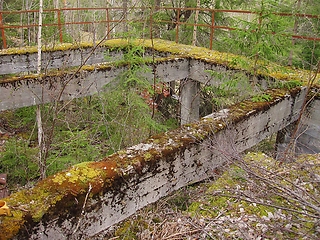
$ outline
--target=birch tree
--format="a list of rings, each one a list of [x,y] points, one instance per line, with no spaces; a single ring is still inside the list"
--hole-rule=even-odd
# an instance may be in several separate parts
[[[193,30],[193,34],[192,45],[195,46],[196,46],[197,38],[197,26],[196,24],[198,23],[199,15],[199,10],[197,9],[195,13],[194,23],[195,23]],[[196,7],[199,8],[201,3],[200,4],[200,0],[197,0],[197,4]]]
[[[37,105],[36,114],[36,118],[38,129],[38,141],[39,151],[38,162],[40,174],[40,178],[43,179],[46,177],[46,168],[45,151],[46,151],[45,147],[45,143],[42,119],[41,108],[41,104]],[[39,0],[39,23],[38,27],[37,44],[37,53],[38,51],[37,60],[37,74],[40,75],[41,73],[41,68],[42,60],[41,62],[42,50],[42,26],[43,6],[43,0]]]

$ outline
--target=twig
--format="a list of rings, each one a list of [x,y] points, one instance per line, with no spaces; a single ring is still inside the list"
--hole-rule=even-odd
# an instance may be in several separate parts
[[[192,230],[184,232],[176,233],[164,238],[163,239],[163,240],[170,239],[170,240],[177,239],[181,239],[180,237],[181,235],[185,235],[188,234],[188,235],[197,233],[203,231],[200,229],[194,229],[196,230]]]
[[[260,201],[254,200],[252,200],[248,198],[237,195],[226,194],[219,192],[217,192],[217,195],[225,197],[228,197],[237,199],[246,201],[250,203],[253,203],[266,206],[272,207],[278,209],[280,209],[296,213],[300,214],[317,219],[319,219],[320,217],[320,216],[315,215],[313,214],[309,214],[305,212],[304,212],[289,208],[278,205],[266,203]]]
[[[84,201],[82,208],[81,214],[78,221],[77,225],[74,231],[73,232],[74,235],[77,231],[80,225],[81,220],[84,215],[85,211],[85,207],[87,202],[88,197],[92,189],[92,187],[90,183],[89,184],[89,188],[88,190],[85,198]]]
[[[213,239],[209,232],[204,229],[207,227],[200,228],[197,226],[191,221],[187,221],[189,220],[186,221],[194,227],[200,230],[200,231],[205,233],[205,235],[211,239]]]

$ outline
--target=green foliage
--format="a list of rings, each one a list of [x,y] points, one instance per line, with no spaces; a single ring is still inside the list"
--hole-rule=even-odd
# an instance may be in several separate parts
[[[186,191],[182,189],[183,190],[178,191],[172,196],[168,199],[168,204],[174,209],[182,211],[186,211],[187,210],[189,205],[190,197],[186,192]]]
[[[283,35],[288,27],[291,23],[286,21],[281,17],[273,14],[270,9],[263,6],[257,11],[261,13],[255,19],[246,20],[239,18],[234,20],[238,28],[239,29],[231,32],[232,37],[226,38],[226,41],[236,53],[248,56],[250,58],[254,61],[254,65],[250,67],[255,73],[258,69],[258,65],[262,65],[262,61],[279,61],[282,55],[289,51],[288,46],[290,46],[290,39]]]
[[[309,41],[305,43],[304,43],[301,48],[301,59],[296,60],[295,65],[301,67],[308,69],[315,70],[316,68],[316,66],[320,58],[320,42],[313,41]],[[320,26],[319,29],[320,31]],[[302,62],[301,60],[302,58]]]
[[[140,239],[139,236],[139,232],[143,229],[147,228],[148,226],[146,221],[140,217],[137,218],[131,221],[130,220],[126,221],[123,222],[122,226],[115,231],[115,236],[120,239],[125,240],[136,240]]]
[[[250,80],[246,74],[242,72],[219,72],[208,70],[214,80],[221,83],[216,86],[207,85],[202,88],[203,106],[207,107],[212,106],[212,109],[204,110],[204,114],[200,115],[205,115],[217,110],[224,108],[230,105],[240,101],[244,99],[253,94],[254,91],[251,87]]]
[[[301,86],[304,84],[300,81],[294,80],[290,81],[278,81],[273,84],[274,87],[279,88],[291,89],[299,86]]]
[[[33,127],[35,122],[35,107],[33,106],[31,107],[24,107],[17,109],[13,111],[3,111],[0,113],[0,117],[2,120],[2,124],[5,124],[8,129],[14,129],[15,132],[20,132],[20,130],[24,129],[28,129]]]
[[[91,136],[89,130],[81,130],[83,131],[76,130],[72,131],[68,130],[69,131],[60,131],[58,137],[57,135],[55,139],[55,143],[51,147],[52,149],[50,153],[51,158],[56,159],[63,158],[66,156],[71,159],[73,159],[73,163],[88,161],[92,161],[97,160],[98,153],[95,147],[91,141],[90,142]]]
[[[106,126],[104,130],[109,139],[108,144],[110,148],[108,153],[111,153],[131,144],[137,143],[146,138],[152,133],[166,130],[168,128],[163,125],[156,122],[152,115],[152,111],[140,94],[144,91],[148,91],[152,97],[153,93],[152,86],[148,79],[143,77],[143,73],[150,71],[144,63],[144,49],[140,46],[129,45],[126,49],[122,60],[120,60],[128,65],[128,70],[119,75],[116,81],[120,84],[110,83],[104,87],[109,91],[103,96],[100,95],[100,101],[108,112],[105,113]]]
[[[296,1],[276,1],[272,0],[248,1],[231,1],[215,1],[216,9],[232,9],[251,10],[257,13],[252,15],[244,14],[233,14],[223,13],[215,14],[215,19],[216,25],[233,27],[237,29],[232,31],[227,32],[222,30],[216,29],[214,34],[215,39],[213,48],[221,51],[225,51],[245,55],[254,61],[251,67],[252,71],[255,73],[269,61],[276,62],[285,65],[289,64],[310,69],[310,62],[314,66],[319,55],[319,48],[317,48],[318,43],[312,41],[292,39],[290,35],[301,35],[318,37],[320,29],[320,21],[316,18],[303,18],[291,16],[279,16],[273,13],[281,12],[290,13],[306,13],[318,15],[319,11],[319,5],[314,2],[309,2],[301,1],[301,5],[299,8]]]
[[[126,90],[120,87],[109,92],[103,97],[100,98],[101,103],[104,104],[105,111],[105,126],[100,125],[100,129],[103,130],[103,134],[108,138],[108,144],[109,148],[108,153],[112,153],[127,146],[135,144],[147,138],[151,132],[165,130],[165,127],[155,122],[152,118],[150,108],[138,94],[135,90],[136,89]]]
[[[36,179],[39,175],[37,161],[37,149],[28,147],[27,142],[24,140],[11,139],[6,142],[4,151],[0,153],[1,162],[0,167],[0,172],[8,173],[8,181],[10,185],[14,183],[18,183],[22,185],[26,184],[27,182]]]
[[[16,122],[12,122],[13,126],[11,127],[19,127],[29,125],[29,126],[34,124],[35,120],[35,111],[36,107],[34,106],[30,106],[32,107],[25,107],[17,109],[13,112],[12,120],[18,121]]]
[[[271,100],[272,98],[273,97],[269,94],[261,94],[259,95],[254,96],[250,99],[254,102],[266,102]]]
[[[148,30],[145,25],[144,23],[132,21],[129,21],[125,23],[121,23],[122,25],[122,31],[117,32],[115,35],[117,38],[121,38],[128,39],[130,42],[130,39],[139,38],[143,38],[149,34]],[[149,15],[145,15],[148,17],[149,17]],[[142,18],[143,18],[143,16],[139,16]]]

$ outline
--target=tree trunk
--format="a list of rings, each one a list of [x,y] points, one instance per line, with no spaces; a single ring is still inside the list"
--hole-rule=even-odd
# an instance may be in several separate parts
[[[154,25],[154,22],[151,22],[150,27],[151,25],[150,33],[151,31],[151,38],[160,38],[161,36],[161,27],[160,29],[159,25]],[[156,0],[155,3],[155,7],[154,11],[156,12],[159,11],[161,4],[161,0]],[[151,17],[151,21],[153,21],[152,15],[155,13],[152,13]]]
[[[40,179],[42,179],[46,178],[46,163],[45,154],[46,150],[45,146],[44,137],[43,126],[41,112],[41,107],[40,103],[37,107],[36,112],[36,117],[38,129],[38,136],[39,156],[38,163],[40,174]],[[41,62],[42,51],[41,46],[42,48],[42,25],[43,5],[43,0],[39,0],[39,17],[38,34],[37,38],[38,50],[37,72],[38,75],[42,74],[41,73],[41,68],[42,60]]]
[[[128,0],[123,0],[122,6],[123,10],[123,31],[124,33],[128,32],[127,18],[128,10]]]
[[[293,49],[296,41],[293,37],[292,40],[292,49],[291,49],[289,54],[288,65],[291,66],[292,66],[293,60]],[[297,17],[295,17],[293,32],[294,35],[297,35],[298,25]],[[301,4],[302,0],[298,0],[297,2],[296,9],[297,13],[300,10],[301,6]]]
[[[194,46],[196,46],[197,40],[197,27],[196,23],[197,25],[199,18],[199,10],[196,10],[195,13],[194,24],[195,24],[193,29],[193,33],[192,44]],[[197,0],[197,4],[196,7],[199,8],[200,6],[200,0]]]

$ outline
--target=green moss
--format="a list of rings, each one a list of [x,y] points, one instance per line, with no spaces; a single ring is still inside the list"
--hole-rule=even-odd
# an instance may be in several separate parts
[[[230,197],[234,194],[230,195],[229,190],[237,189],[237,191],[247,191],[247,172],[238,166],[230,166],[219,178],[210,185],[207,191],[204,195],[205,200],[193,202],[191,204],[188,208],[188,211],[193,215],[197,214],[203,216],[215,217],[221,212],[225,211],[230,212],[232,211],[234,216],[236,217],[241,207],[247,214],[259,216],[259,217],[268,216],[268,213],[275,213],[276,208],[267,205],[259,204],[253,204],[249,202],[241,200],[237,200],[237,197]],[[258,163],[263,167],[269,171],[277,171],[273,169],[275,168],[279,170],[275,164],[275,160],[262,153],[248,153],[245,158],[248,162]],[[273,204],[279,204],[279,206],[283,204],[284,200],[283,196],[274,195],[270,193],[273,200]],[[311,177],[302,168],[299,172],[299,176]],[[297,176],[295,171],[293,171],[291,180],[290,174],[285,177],[289,177],[290,181],[294,181]],[[311,156],[310,159],[315,158],[319,162],[318,157]],[[289,182],[285,181],[283,184],[288,185]],[[225,194],[229,195],[231,196],[226,198]],[[257,166],[257,170],[262,170]],[[251,171],[255,171],[253,168]]]
[[[119,239],[128,240],[136,239],[140,239],[138,236],[141,231],[148,228],[148,224],[140,217],[137,218],[132,220],[130,220],[124,221],[120,228],[118,228],[115,232],[115,236],[119,238]]]
[[[134,223],[127,221],[120,227],[122,228],[117,229],[114,236],[121,237],[121,239],[125,240],[138,239],[137,234],[139,228]]]
[[[189,206],[187,210],[188,210],[189,214],[190,212],[192,216],[196,216],[196,215],[199,211],[201,209],[202,203],[200,202],[192,202]]]
[[[146,152],[144,155],[144,159],[147,160],[148,160],[152,159],[153,155],[149,152]]]
[[[180,211],[186,211],[188,208],[189,203],[190,199],[190,197],[186,192],[184,189],[178,191],[167,200],[168,204],[172,207],[170,208],[176,209]]]
[[[0,230],[0,239],[10,239],[14,237],[19,231],[21,227],[24,223],[25,222],[23,218],[25,216],[24,215],[23,211],[19,210],[14,210],[13,212],[13,216],[9,217],[0,217],[1,221]]]

